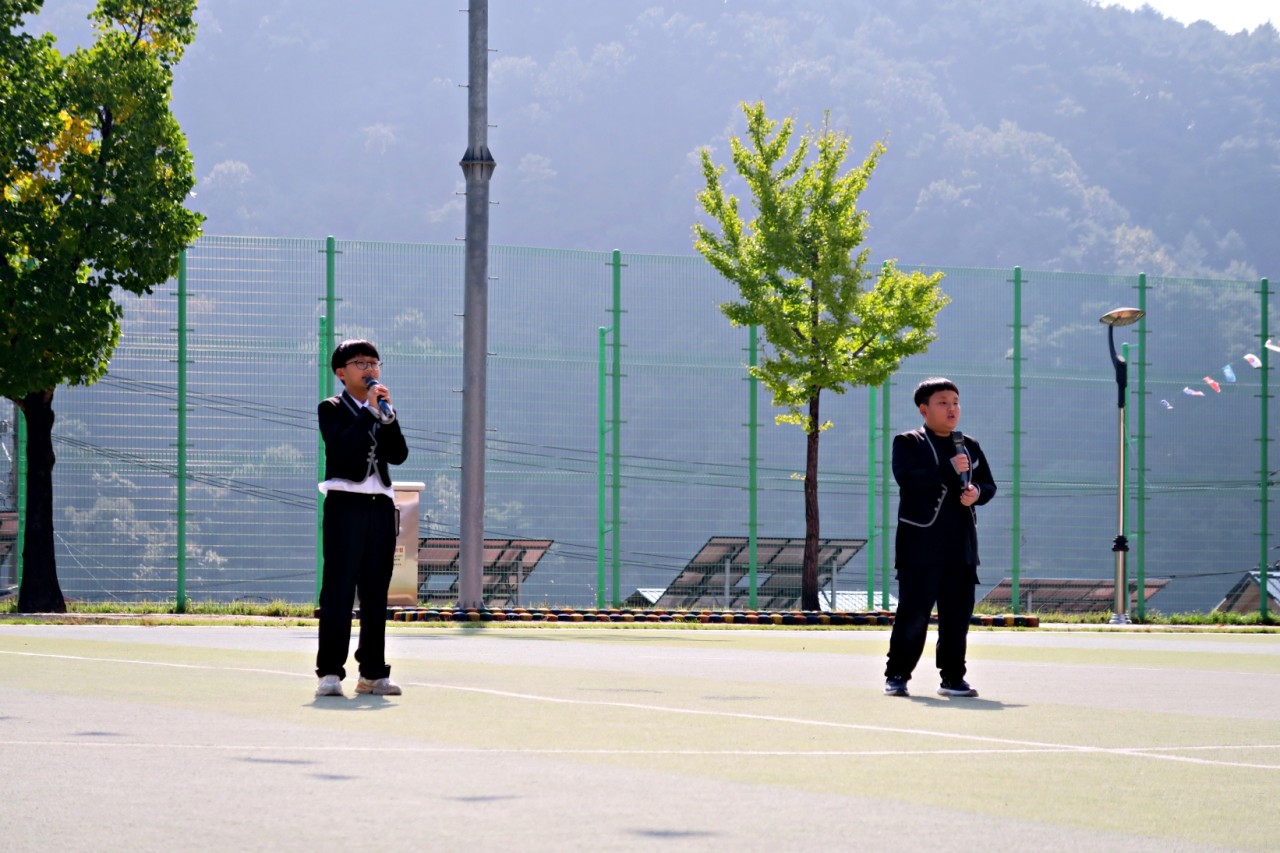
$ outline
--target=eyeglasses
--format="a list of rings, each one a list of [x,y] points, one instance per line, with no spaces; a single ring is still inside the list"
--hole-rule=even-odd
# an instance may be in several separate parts
[[[353,360],[346,363],[346,366],[352,366],[359,370],[366,370],[380,367],[381,362],[377,360],[362,360]]]

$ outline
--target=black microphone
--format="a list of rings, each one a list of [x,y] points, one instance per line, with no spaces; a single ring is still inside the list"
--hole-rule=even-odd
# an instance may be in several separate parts
[[[952,431],[951,436],[957,455],[965,453],[963,432],[958,431]],[[969,486],[970,471],[959,472],[962,488]]]
[[[393,416],[393,411],[385,399],[378,398],[378,405],[384,416],[389,418]],[[365,379],[367,389],[371,390],[381,384],[376,378],[370,376]]]

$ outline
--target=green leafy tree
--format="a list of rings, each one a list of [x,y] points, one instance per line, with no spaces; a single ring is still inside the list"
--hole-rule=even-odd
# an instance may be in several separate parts
[[[62,56],[50,36],[34,37],[18,31],[24,16],[38,12],[43,0],[8,0],[0,6],[0,241],[0,392],[22,410],[28,438],[27,497],[19,610],[64,612],[54,555],[52,495],[54,392],[59,385],[91,385],[104,375],[120,336],[121,309],[116,293],[146,294],[176,273],[181,250],[198,236],[202,216],[183,207],[194,182],[192,159],[180,128],[170,110],[172,68],[195,37],[194,0],[101,0],[91,15],[97,33],[93,46]]]
[[[695,247],[718,272],[737,286],[741,299],[721,305],[722,312],[736,326],[760,326],[765,342],[762,359],[752,372],[772,394],[774,405],[787,410],[776,421],[800,425],[808,436],[804,488],[806,522],[801,605],[806,610],[819,610],[817,561],[820,535],[818,468],[820,433],[831,425],[819,416],[822,391],[842,393],[855,386],[877,386],[885,382],[905,357],[925,351],[933,339],[936,314],[949,301],[938,286],[943,274],[904,273],[889,261],[873,272],[866,270],[869,251],[861,248],[867,223],[866,213],[856,205],[886,147],[878,141],[862,165],[841,175],[850,139],[824,122],[823,129],[802,134],[794,151],[789,151],[794,129],[790,118],[778,123],[767,118],[763,103],[742,105],[747,119],[746,140],[731,139],[733,165],[751,192],[757,216],[745,223],[736,197],[727,193],[722,178],[726,169],[715,165],[708,150],[701,155],[705,186],[697,198],[720,232],[695,223]]]

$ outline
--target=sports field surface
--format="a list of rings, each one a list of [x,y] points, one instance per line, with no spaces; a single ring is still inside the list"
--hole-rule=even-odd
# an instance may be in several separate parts
[[[352,660],[343,698],[314,698],[315,627],[306,626],[0,624],[1,850],[833,850],[1280,850],[1280,634],[976,628],[970,633],[970,682],[982,692],[977,700],[938,697],[931,641],[905,699],[881,695],[888,630],[696,628],[389,626],[387,654],[403,697],[355,697]]]

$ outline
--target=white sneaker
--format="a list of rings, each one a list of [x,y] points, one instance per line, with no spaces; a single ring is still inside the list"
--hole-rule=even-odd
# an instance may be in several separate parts
[[[316,697],[331,696],[344,696],[341,680],[336,674],[324,675],[320,680],[315,693]]]
[[[357,681],[356,692],[360,694],[385,695],[402,695],[401,687],[388,677],[377,679],[368,679],[362,676]]]

